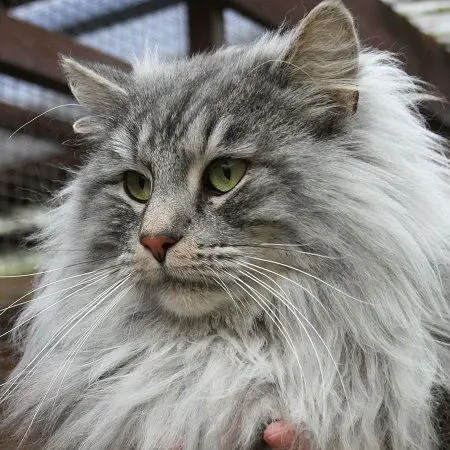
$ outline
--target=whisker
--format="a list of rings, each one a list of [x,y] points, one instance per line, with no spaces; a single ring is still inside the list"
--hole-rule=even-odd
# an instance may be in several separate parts
[[[324,306],[318,297],[314,294],[308,289],[296,281],[291,279],[290,278],[271,270],[261,266],[247,262],[236,261],[238,265],[243,265],[249,268],[249,266],[255,267],[278,276],[289,281],[294,284],[301,288],[304,292],[308,293],[318,304],[324,312],[326,314],[331,318],[329,312]]]
[[[95,274],[109,270],[109,269],[118,267],[121,265],[113,265],[115,266],[110,266],[102,269],[98,269],[93,271],[86,272],[57,280],[52,282],[41,285],[28,292],[13,302],[7,307],[0,311],[0,317],[3,313],[12,308],[19,302],[28,296],[44,288],[52,285],[58,283],[69,280],[69,279],[78,278],[87,275],[95,273]]]
[[[19,303],[15,303],[6,307],[2,309],[0,309],[0,315],[9,309],[21,306],[25,304],[30,303],[34,300],[35,300],[33,297],[32,299],[24,301]]]
[[[62,385],[64,379],[70,366],[71,362],[94,329],[105,319],[108,314],[120,300],[132,287],[131,285],[129,288],[124,290],[109,306],[105,311],[94,323],[85,334],[75,348],[69,355],[55,376],[52,380],[47,390],[39,404],[25,433],[19,445],[19,449],[24,442],[46,398],[58,376],[67,365],[66,371],[62,378],[58,389],[55,398],[57,397]],[[115,289],[109,292],[102,300],[102,302],[117,289],[121,287],[132,275],[128,275],[123,281],[116,285]]]
[[[296,305],[291,302],[287,297],[283,299],[279,297],[280,301],[288,302],[292,308],[294,308],[311,328],[317,336],[323,345],[330,357],[334,365],[338,375],[347,403],[350,404],[349,399],[342,376],[340,373],[338,365],[329,349],[321,335],[307,318]],[[272,282],[276,283],[273,279]],[[310,341],[313,346],[311,339]],[[316,355],[318,357],[317,352]],[[259,268],[263,269],[262,267]],[[307,334],[306,330],[305,331]]]
[[[233,247],[260,248],[281,247],[304,247],[304,244],[293,244],[271,243],[262,243],[260,244],[251,245],[247,244],[233,244]],[[319,258],[331,259],[336,260],[341,258],[338,257],[330,256],[302,250],[295,249],[279,248],[279,250],[289,252],[294,252],[302,254],[308,256],[321,257]]]
[[[330,284],[314,275],[302,270],[292,266],[286,264],[271,260],[250,256],[245,257],[253,259],[266,262],[285,267],[303,274],[312,278],[324,284],[328,287],[356,301],[369,304],[361,300],[348,294],[336,287]]]
[[[84,280],[74,286],[71,286],[67,289],[72,289],[75,287],[85,285],[71,293],[70,293],[56,302],[50,305],[25,321],[22,322],[10,330],[0,336],[0,338],[4,336],[32,320],[44,312],[48,309],[65,300],[66,300],[82,290],[87,288],[106,278],[117,271],[117,270],[106,273],[96,274],[90,277],[86,280]],[[10,381],[6,381],[5,383],[0,384],[0,386],[4,386],[5,384],[9,384]],[[85,309],[88,305],[81,309],[81,311]],[[95,301],[96,299],[92,300]]]
[[[9,305],[6,308],[0,309],[0,315],[9,309],[17,307],[36,301],[36,300],[44,298],[55,295],[62,292],[72,289],[85,283],[95,278],[98,274],[90,277],[76,284],[47,294],[31,298],[31,299],[19,303],[15,303],[19,300],[31,294],[34,291],[31,291]],[[41,286],[36,289],[39,290],[43,287]],[[53,284],[55,283],[50,283]]]
[[[10,135],[8,139],[10,139],[22,129],[34,121],[48,113],[52,111],[63,107],[70,106],[83,107],[83,106],[79,104],[70,103],[68,104],[60,105],[53,107],[38,115],[21,126],[17,129]]]
[[[72,361],[81,348],[84,344],[89,336],[92,332],[106,317],[109,313],[119,302],[132,288],[134,286],[130,286],[124,289],[116,298],[106,309],[104,313],[98,318],[87,332],[80,342],[72,352],[69,356],[69,358],[72,357]],[[62,378],[60,384],[59,388],[56,393],[55,397],[57,397],[62,385],[64,379],[67,374],[69,368],[71,363],[69,363],[65,373]],[[117,286],[118,289],[130,279],[131,275],[130,275],[122,281],[124,282]],[[111,291],[109,294],[113,293]]]
[[[231,292],[224,282],[220,279],[220,276],[212,267],[208,268],[215,273],[217,277],[213,277],[213,278],[225,291],[229,296],[235,305],[238,310],[236,301],[231,293]],[[239,303],[244,309],[245,305],[241,299],[238,298]],[[223,271],[229,275],[229,273],[225,270]]]
[[[238,308],[238,305],[236,301],[224,284],[218,279],[216,277],[212,276],[212,278],[225,293],[226,294],[229,296],[232,301],[234,307],[235,307],[237,314],[241,313],[242,315],[242,311]]]
[[[266,283],[259,279],[258,277],[251,274],[247,270],[242,271],[238,271],[242,273],[259,284],[271,293],[283,303],[295,317],[305,333],[312,347],[316,357],[319,366],[319,370],[321,375],[322,383],[324,386],[325,379],[322,365],[320,359],[319,355],[312,339],[306,328],[300,319],[299,314],[307,323],[313,330],[318,336],[319,334],[315,328],[311,323],[289,299],[285,294],[284,298],[280,296],[279,292],[278,292]],[[277,283],[268,276],[264,274],[261,275],[264,275],[271,281],[281,288],[278,283]],[[325,403],[325,398],[323,398],[323,403]],[[325,392],[324,388],[321,392]]]
[[[112,256],[110,257],[100,258],[100,259],[81,262],[76,263],[49,270],[31,273],[14,275],[0,275],[0,279],[15,278],[30,277],[38,275],[41,275],[69,268],[90,263],[97,263],[100,261],[116,258],[116,256]]]
[[[94,307],[100,303],[101,298],[105,293],[111,289],[111,287],[105,290],[86,305],[79,311],[75,314],[64,324],[59,328],[55,334],[50,340],[27,365],[19,374],[15,376],[13,380],[8,380],[0,386],[11,384],[11,385],[0,397],[0,406],[4,400],[6,394],[8,394],[15,383],[22,375],[45,350],[58,336],[68,326],[72,323],[81,315],[87,310],[95,303]],[[35,366],[35,367],[46,357],[61,340],[59,340],[44,356]],[[88,285],[91,285],[101,280],[96,280]],[[85,286],[77,291],[77,292],[87,287],[89,286]],[[32,372],[25,374],[24,378]],[[111,274],[106,274],[105,278],[110,275]],[[87,314],[82,317],[83,319]],[[69,331],[74,328],[72,327]],[[39,314],[43,312],[42,310]],[[113,286],[115,286],[115,282]],[[68,334],[66,333],[64,336]]]
[[[0,335],[0,339],[1,338],[12,332],[22,326],[29,322],[47,310],[55,306],[65,300],[71,297],[77,293],[88,287],[109,276],[110,273],[105,274],[97,275],[90,279],[88,284],[78,289],[48,306],[41,310],[40,312],[15,326],[6,332]],[[78,286],[84,284],[83,281],[75,286]]]
[[[304,374],[299,358],[292,339],[287,331],[285,326],[270,307],[268,304],[267,299],[264,299],[259,292],[248,284],[244,282],[241,278],[233,276],[231,273],[229,275],[234,279],[235,283],[249,295],[260,307],[267,315],[282,335],[291,349],[298,364],[304,387],[306,389]],[[243,284],[255,294],[263,303],[262,305],[255,296],[239,283]]]

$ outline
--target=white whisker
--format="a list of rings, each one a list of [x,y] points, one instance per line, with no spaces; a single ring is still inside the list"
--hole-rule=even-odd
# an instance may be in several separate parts
[[[324,284],[328,287],[358,302],[367,303],[349,294],[330,284],[314,275],[302,270],[292,266],[282,263],[276,261],[250,256],[246,256],[249,258],[254,259],[273,264],[285,267],[303,274],[316,280]]]
[[[69,280],[70,279],[78,278],[86,275],[93,274],[99,274],[117,266],[111,266],[106,268],[98,270],[91,271],[60,279],[49,283],[43,284],[36,288],[28,292],[17,299],[5,308],[0,311],[0,316],[5,312],[10,309],[18,306],[18,302],[23,299],[32,294],[54,284]],[[44,298],[55,294],[72,288],[80,285],[83,281],[81,282],[50,294],[46,294],[29,300],[25,303],[33,301],[39,298]],[[90,279],[90,277],[87,278]]]
[[[104,320],[107,315],[127,292],[132,288],[130,287],[124,290],[108,307],[104,312],[93,324],[85,334],[72,352],[68,356],[55,376],[51,381],[49,387],[38,405],[29,425],[19,445],[19,447],[23,444],[46,398],[58,376],[67,365],[66,371],[61,379],[59,387],[55,396],[56,399],[60,390],[64,379],[69,369],[71,362],[88,338],[94,329]],[[117,284],[114,289],[110,290],[101,301],[102,302],[116,290],[120,288],[132,275],[128,275],[127,277]]]
[[[295,249],[293,250],[290,249],[285,251],[292,251],[306,255],[311,256],[319,257],[327,259],[334,259],[332,260],[340,259],[339,257],[324,255],[312,252],[310,252],[302,250]],[[272,243],[260,243],[262,244],[258,244],[258,246],[263,247],[304,247],[304,245],[302,244],[294,244]]]
[[[330,317],[330,313],[329,312],[324,306],[318,297],[314,294],[308,289],[296,281],[289,278],[270,269],[254,264],[248,262],[236,261],[238,264],[243,265],[255,267],[257,268],[273,274],[277,276],[287,280],[301,288],[302,290],[308,294],[317,302],[319,306],[325,313],[329,317]]]
[[[230,290],[226,285],[220,278],[220,275],[211,267],[210,266],[210,270],[214,272],[217,276],[212,278],[222,287],[222,288],[228,295],[230,297],[234,304],[238,312],[240,312],[238,309],[238,304],[237,306],[236,300],[233,295],[232,295]],[[237,299],[242,307],[245,308],[245,304],[243,303],[241,299],[237,298]],[[225,270],[223,271],[228,274],[230,274]]]
[[[269,307],[267,299],[263,298],[261,294],[258,291],[238,277],[236,277],[231,274],[229,274],[235,281],[235,283],[249,295],[260,307],[267,315],[282,335],[291,349],[298,364],[304,388],[306,389],[304,373],[296,350],[293,341],[286,328],[274,311]],[[244,284],[244,285],[254,293],[254,295],[241,285],[240,283]],[[261,304],[255,296],[256,295],[264,304]],[[281,313],[285,318],[285,316]]]
[[[96,283],[109,276],[111,273],[104,274],[98,275],[98,274],[94,276],[94,280],[90,279],[88,284],[62,298],[41,310],[40,312],[15,326],[6,332],[0,335],[0,339],[1,338],[12,332],[25,324],[29,322],[47,310],[55,306],[65,300],[71,297],[82,290]],[[81,282],[77,286],[82,284],[85,282]],[[72,286],[68,289],[74,288]]]
[[[34,121],[48,113],[54,110],[64,107],[70,106],[83,107],[83,106],[79,104],[70,103],[68,104],[60,105],[53,107],[38,115],[21,126],[17,129],[10,135],[8,139],[10,139],[22,129]]]
[[[313,330],[318,336],[319,334],[315,328],[311,323],[289,299],[286,295],[280,297],[280,293],[264,282],[257,277],[245,270],[243,271],[239,271],[259,284],[271,293],[284,304],[295,317],[305,333],[312,347],[316,357],[318,363],[319,369],[321,375],[322,383],[323,385],[325,383],[325,379],[322,365],[320,359],[319,355],[312,339],[306,328],[300,319],[299,314],[307,323]],[[281,289],[281,288],[276,282],[263,273],[268,279],[274,283]],[[325,398],[322,399],[323,403],[325,404]],[[325,394],[325,388],[321,391]]]
[[[9,380],[4,384],[11,384],[0,397],[0,405],[3,403],[7,395],[17,389],[20,383],[14,386],[15,383],[36,360],[52,343],[67,327],[73,324],[69,329],[46,353],[35,365],[32,371],[24,375],[24,379],[33,372],[33,371],[45,358],[74,327],[101,303],[104,297],[101,296],[107,295],[111,288],[108,288],[96,297],[75,314],[64,324],[57,330],[55,334],[33,358],[19,374],[15,376],[13,380]],[[85,313],[86,309],[88,313]],[[81,319],[77,319],[81,316]],[[117,284],[116,282],[113,286]]]
[[[9,275],[0,275],[0,279],[17,278],[30,277],[40,275],[42,275],[73,267],[90,263],[97,263],[100,261],[102,261],[114,258],[115,257],[105,257],[107,258],[103,258],[96,260],[85,261],[67,265],[68,266],[64,266],[53,269],[49,269],[49,270],[30,273],[25,274]],[[62,280],[57,280],[60,281]]]
[[[350,404],[348,395],[345,386],[344,381],[341,374],[340,375],[339,367],[330,350],[326,344],[323,338],[320,334],[308,319],[295,304],[292,303],[287,297],[283,299],[278,296],[281,301],[288,302],[291,308],[294,308],[311,328],[317,336],[323,345],[330,357],[334,365],[342,386],[344,395],[348,404]],[[307,334],[313,347],[316,354],[317,358],[319,358],[316,350],[305,328],[303,328]],[[275,283],[277,282],[271,280]]]

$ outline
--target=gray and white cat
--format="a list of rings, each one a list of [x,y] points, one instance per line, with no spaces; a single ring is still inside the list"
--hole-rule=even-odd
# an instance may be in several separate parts
[[[65,59],[63,63],[74,95],[91,113],[73,125],[91,151],[84,164],[59,197],[41,238],[47,257],[36,298],[19,317],[17,330],[23,356],[0,396],[7,403],[2,425],[15,428],[20,441],[47,449],[169,449],[182,444],[184,449],[252,449],[265,425],[276,419],[288,421],[311,440],[311,449],[354,450],[429,450],[437,447],[433,421],[434,386],[448,386],[449,327],[448,280],[450,261],[450,168],[442,153],[446,143],[426,127],[417,105],[428,97],[415,80],[405,74],[390,55],[370,50],[361,50],[350,13],[338,2],[325,2],[316,7],[294,30],[267,35],[253,46],[229,48],[172,63],[150,56],[129,74],[104,66]]]

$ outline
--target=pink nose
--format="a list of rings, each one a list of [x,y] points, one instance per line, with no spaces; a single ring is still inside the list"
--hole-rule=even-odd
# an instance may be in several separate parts
[[[169,236],[163,236],[160,235],[152,237],[142,237],[140,241],[141,245],[147,247],[152,253],[155,258],[161,263],[165,260],[166,254],[168,249],[178,242],[179,239],[174,238]]]

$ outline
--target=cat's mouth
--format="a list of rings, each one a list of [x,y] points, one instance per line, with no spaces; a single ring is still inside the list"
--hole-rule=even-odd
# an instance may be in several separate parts
[[[228,300],[224,293],[215,282],[207,277],[202,278],[200,274],[181,274],[165,271],[156,286],[156,297],[164,308],[178,316],[185,317],[198,317],[211,312]]]
[[[205,289],[210,284],[205,281],[187,279],[183,278],[179,278],[170,274],[169,276],[164,276],[161,281],[161,285],[178,288]]]
[[[192,273],[192,271],[182,271],[184,272],[168,270],[167,269],[162,271],[160,283],[162,286],[183,289],[193,289],[191,290],[201,289],[216,290],[217,286],[213,281],[208,279],[208,277],[203,276],[199,273]]]

